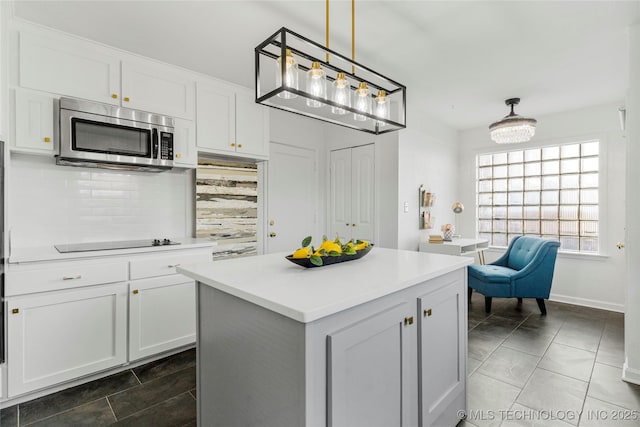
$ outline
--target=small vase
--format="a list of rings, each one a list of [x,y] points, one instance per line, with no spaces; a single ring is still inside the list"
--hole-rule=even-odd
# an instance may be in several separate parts
[[[446,241],[452,241],[452,231],[444,231],[443,234],[443,240]]]

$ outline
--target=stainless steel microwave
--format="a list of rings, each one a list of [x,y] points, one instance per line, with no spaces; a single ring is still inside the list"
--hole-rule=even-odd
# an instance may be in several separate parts
[[[59,144],[59,151],[56,162],[62,165],[93,167],[124,170],[140,170],[157,172],[170,169],[174,166],[174,120],[168,117],[136,110],[123,108],[113,105],[62,97],[59,101],[59,127],[60,131]]]

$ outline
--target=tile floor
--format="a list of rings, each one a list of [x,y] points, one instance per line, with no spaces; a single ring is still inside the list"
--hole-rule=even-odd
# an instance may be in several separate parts
[[[547,302],[548,316],[542,318],[534,300],[525,300],[521,312],[515,309],[515,300],[494,299],[492,313],[485,315],[483,297],[475,292],[469,309],[468,416],[458,427],[511,426],[640,426],[640,387],[623,382],[620,378],[623,359],[623,314],[551,302]],[[162,360],[2,410],[0,416],[0,426],[98,426],[111,424],[134,426],[196,426],[195,374],[195,350],[190,350]]]
[[[7,408],[0,411],[0,427],[28,426],[105,426],[103,425],[169,427],[196,426],[196,399],[195,348],[169,357],[98,380]]]
[[[623,314],[547,301],[548,316],[542,318],[534,300],[524,300],[521,312],[516,309],[516,301],[511,299],[494,299],[491,315],[484,313],[484,296],[474,292],[469,308],[468,417],[458,427],[512,426],[640,426],[640,387],[620,380],[624,356],[624,337]]]

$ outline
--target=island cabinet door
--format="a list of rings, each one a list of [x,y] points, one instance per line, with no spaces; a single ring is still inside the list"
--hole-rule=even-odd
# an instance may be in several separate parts
[[[328,388],[327,405],[328,427],[386,426],[404,426],[403,422],[409,419],[409,400],[413,394],[408,389],[410,369],[410,355],[409,334],[415,334],[415,323],[407,315],[414,311],[408,302],[393,307],[346,327],[328,336],[327,379]]]
[[[420,371],[420,379],[419,384],[421,400],[420,409],[421,426],[431,426],[456,399],[464,392],[465,382],[465,339],[466,329],[464,319],[464,303],[463,286],[457,281],[434,292],[424,295],[418,299],[419,318],[419,340],[418,344]]]

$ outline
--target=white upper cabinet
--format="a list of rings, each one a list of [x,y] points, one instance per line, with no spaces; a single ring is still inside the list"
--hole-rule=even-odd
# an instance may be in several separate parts
[[[19,89],[15,91],[15,136],[13,149],[20,151],[47,154],[51,155],[54,151],[55,128],[54,123],[54,103],[58,100],[47,94],[43,94]]]
[[[255,104],[251,91],[215,81],[199,81],[197,87],[197,144],[200,151],[217,154],[229,154],[235,156],[262,159],[268,159],[268,114],[264,107]]]
[[[177,167],[182,167],[193,168],[197,167],[196,129],[195,123],[191,120],[175,119],[174,136],[174,165]]]
[[[199,81],[197,84],[197,145],[199,149],[212,150],[229,153],[235,153],[235,93],[232,88],[225,85]]]
[[[179,68],[127,54],[92,42],[54,33],[39,31],[19,31],[19,54],[20,62],[18,86],[73,97],[111,104],[144,111],[192,120],[195,116],[195,80],[192,74]]]
[[[64,36],[57,34],[48,34],[33,33],[22,31],[19,35],[19,86],[74,97],[119,105],[120,79],[120,60],[112,50],[86,41]]]
[[[269,133],[268,124],[268,114],[265,107],[255,103],[254,97],[252,92],[237,92],[235,97],[236,103],[236,145],[237,153],[244,154],[249,154],[261,157],[268,156],[268,137]]]
[[[195,82],[190,74],[171,66],[144,60],[127,60],[122,61],[122,106],[126,107],[180,118],[193,119],[195,106]]]

